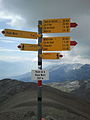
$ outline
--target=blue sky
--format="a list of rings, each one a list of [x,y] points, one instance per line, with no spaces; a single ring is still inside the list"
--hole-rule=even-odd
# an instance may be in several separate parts
[[[52,60],[46,61],[48,60],[43,60],[43,66],[45,67],[49,65],[55,64],[68,63],[80,63],[85,64],[90,63],[90,52],[89,54],[90,48],[90,37],[89,33],[90,27],[90,0],[44,0],[14,0],[16,1],[10,0],[0,0],[0,31],[2,31],[4,29],[16,29],[30,31],[37,32],[38,30],[37,28],[38,20],[46,19],[51,18],[66,18],[70,17],[72,22],[74,22],[78,23],[78,27],[74,29],[72,29],[72,32],[67,34],[46,34],[43,36],[71,36],[72,38],[72,40],[74,40],[78,42],[78,45],[74,47],[73,48],[70,52],[65,52],[61,51],[61,52],[64,56],[63,58],[57,61],[58,60]],[[13,62],[21,62],[30,63],[30,70],[34,68],[34,66],[36,70],[37,66],[37,52],[25,51],[25,52],[20,51],[17,47],[20,43],[28,43],[33,44],[37,43],[37,40],[33,39],[25,39],[6,37],[1,34],[0,35],[0,61]]]

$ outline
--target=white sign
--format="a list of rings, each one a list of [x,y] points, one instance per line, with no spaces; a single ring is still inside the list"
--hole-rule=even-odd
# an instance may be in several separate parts
[[[46,70],[32,70],[31,72],[32,80],[49,80],[49,72]]]

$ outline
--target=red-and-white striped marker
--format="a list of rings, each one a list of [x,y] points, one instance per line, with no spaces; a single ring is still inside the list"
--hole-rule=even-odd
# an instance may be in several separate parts
[[[63,57],[63,55],[58,56],[61,57]]]
[[[21,48],[21,45],[16,46],[19,48]]]
[[[79,25],[76,23],[70,23],[70,27],[77,27]]]
[[[78,43],[75,41],[70,41],[70,45],[72,46],[76,46]]]
[[[5,34],[5,31],[2,31],[2,34]]]
[[[42,80],[38,80],[38,85],[39,87],[42,86]]]

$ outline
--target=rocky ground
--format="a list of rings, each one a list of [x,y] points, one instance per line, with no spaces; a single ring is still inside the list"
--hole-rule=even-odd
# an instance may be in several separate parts
[[[0,120],[36,120],[37,116],[37,93],[38,87],[37,89],[37,84],[33,83],[16,81],[16,80],[5,79],[0,81],[0,116]],[[90,102],[85,101],[85,98],[84,100],[69,93],[66,93],[51,87],[43,85],[42,92],[43,96],[42,117],[45,118],[47,119],[45,120],[90,120]]]

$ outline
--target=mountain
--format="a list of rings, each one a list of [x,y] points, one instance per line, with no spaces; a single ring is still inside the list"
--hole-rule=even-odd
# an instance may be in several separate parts
[[[49,72],[49,80],[45,81],[47,80],[42,81],[45,83],[57,82],[64,81],[68,81],[81,80],[85,80],[90,79],[90,65],[88,64],[83,65],[81,64],[57,64],[59,65],[50,66],[46,68]],[[23,81],[31,81],[30,73],[25,73],[27,74],[20,75],[20,76],[15,78],[15,77],[13,78]]]
[[[68,65],[58,66],[57,70],[56,67],[53,71],[53,68],[50,72],[50,80],[46,82],[50,82],[48,83],[53,82],[66,81],[70,80],[68,81],[79,80],[85,80],[86,78],[86,80],[90,78],[90,73],[89,75],[90,71],[90,65],[88,64],[83,65],[79,64],[81,65],[77,64],[70,64]]]
[[[80,87],[79,82],[78,80],[74,80],[76,81],[71,81],[57,82],[48,83],[45,85],[47,85],[60,90],[66,92],[70,93],[70,92],[79,88]]]
[[[0,120],[36,120],[37,114],[37,89],[38,91],[37,85],[36,83],[28,82],[23,82],[15,80],[9,79],[2,79],[4,80],[0,80]],[[43,104],[42,109],[42,117],[47,119],[48,120],[89,120],[90,118],[90,102],[85,101],[85,100],[75,96],[72,94],[63,92],[54,88],[44,85],[43,84],[42,91],[42,97],[43,95],[42,104]]]
[[[88,100],[86,101],[90,101],[90,79],[88,80],[79,80],[71,81],[57,82],[48,83],[47,85],[60,90],[65,92],[74,94],[74,95],[82,97],[82,98]]]
[[[15,76],[10,77],[10,78],[15,79],[22,80],[20,81],[32,82],[31,77],[31,72],[27,72],[29,73],[25,73],[21,75]]]
[[[6,78],[10,78],[12,76],[17,76],[28,71],[28,68],[29,64],[24,62],[25,61],[21,62],[12,62],[0,61],[0,79]]]
[[[77,87],[79,88],[72,90],[74,91],[70,92],[77,96],[79,96],[88,100],[90,100],[90,79],[88,80],[80,80],[79,83],[80,87]]]

